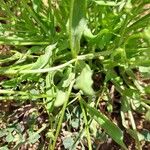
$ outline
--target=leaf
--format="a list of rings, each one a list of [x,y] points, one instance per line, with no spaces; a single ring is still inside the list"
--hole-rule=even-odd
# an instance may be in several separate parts
[[[56,76],[56,78],[60,79],[59,78],[62,80],[57,84],[59,87],[60,88],[65,88],[69,87],[70,84],[75,77],[75,73],[74,73],[72,68],[70,67],[66,67],[68,68],[64,69],[63,73],[62,71],[62,75],[61,77],[59,72],[59,77]]]
[[[85,94],[90,95],[94,95],[95,93],[92,87],[93,82],[92,77],[93,72],[88,65],[86,65],[81,72],[80,76],[77,77],[76,82],[74,86],[77,90],[78,89],[82,90]]]
[[[40,46],[32,46],[28,51],[28,53],[32,54],[37,53],[41,53],[42,52],[44,47]]]
[[[144,131],[141,131],[141,133],[144,137],[144,140],[150,142],[150,131],[146,130],[142,130]]]
[[[39,10],[41,6],[42,2],[41,0],[32,0],[33,6],[34,11],[38,13],[39,13]]]
[[[74,141],[72,137],[67,137],[63,140],[63,144],[65,148],[66,149],[72,148],[71,147],[74,143]]]
[[[145,38],[149,41],[150,44],[150,26],[149,26],[144,30],[144,34]]]
[[[150,122],[150,110],[148,110],[145,115],[145,120]]]
[[[0,138],[5,136],[6,134],[7,136],[7,131],[3,129],[4,130],[0,130]]]
[[[103,114],[94,108],[91,107],[83,101],[82,101],[85,106],[86,107],[88,112],[93,119],[100,125],[113,140],[125,149],[127,150],[127,149],[123,141],[123,134],[120,128],[115,125],[112,121]]]
[[[8,143],[13,141],[14,139],[14,137],[13,137],[11,132],[10,131],[6,137],[6,140]]]
[[[35,132],[36,133],[32,132],[29,132],[29,143],[33,144],[38,141],[38,140],[40,137],[40,135],[39,134]]]
[[[146,94],[150,94],[150,85],[147,85],[147,87],[145,87],[145,92]]]
[[[67,77],[67,79],[63,81],[62,86],[63,88],[68,87],[69,87],[69,86],[71,82],[75,77],[75,74],[72,72],[70,72]]]
[[[74,79],[75,77],[75,73],[72,72],[72,68],[67,68],[63,73],[61,78],[60,78],[61,80],[57,85],[58,90],[57,88],[56,100],[54,102],[54,106],[57,107],[58,107],[64,104],[67,99],[67,91],[66,87],[67,89],[71,83]]]
[[[95,3],[99,5],[106,6],[117,6],[121,4],[115,2],[103,0],[94,0]]]
[[[51,56],[52,58],[52,51],[55,49],[56,45],[56,44],[52,45],[47,46],[45,50],[45,54],[40,56],[35,63],[32,68],[33,69],[37,69],[44,68],[50,61]]]
[[[40,138],[40,133],[46,128],[46,124],[42,124],[42,126],[37,132],[29,131],[28,132],[29,135],[28,142],[33,144],[34,143]]]
[[[71,122],[71,126],[76,129],[78,129],[80,124],[80,120],[78,119],[72,119]]]
[[[149,73],[150,71],[150,67],[146,67],[140,66],[139,69],[140,72],[145,73]]]
[[[56,99],[54,103],[54,106],[57,107],[58,107],[64,104],[64,103],[67,99],[67,92],[66,91],[58,90],[57,92]]]
[[[73,57],[76,57],[78,53],[80,50],[80,40],[84,30],[84,28],[86,24],[85,15],[86,17],[86,2],[87,4],[86,0],[71,0],[71,10],[70,15],[71,13],[69,20],[69,25],[70,41],[70,45]]]
[[[0,150],[9,150],[7,146],[7,145],[0,147]]]

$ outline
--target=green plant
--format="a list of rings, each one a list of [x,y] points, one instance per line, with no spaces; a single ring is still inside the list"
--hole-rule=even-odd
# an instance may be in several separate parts
[[[123,132],[116,124],[111,121],[110,116],[114,109],[115,93],[119,95],[120,110],[118,110],[122,120],[122,125],[125,129],[135,140],[137,149],[142,149],[139,136],[141,133],[137,129],[133,113],[137,112],[142,114],[150,111],[150,102],[146,99],[149,92],[149,87],[139,81],[136,76],[136,72],[140,72],[143,78],[149,79],[150,49],[150,25],[150,16],[148,0],[119,0],[115,1],[87,0],[62,0],[49,0],[45,1],[35,0],[9,1],[0,0],[1,11],[0,22],[0,44],[10,45],[10,49],[6,55],[0,55],[0,75],[8,78],[0,82],[0,100],[16,100],[16,102],[29,100],[42,105],[49,117],[49,129],[47,136],[49,139],[49,149],[55,149],[57,141],[63,122],[67,122],[77,118],[72,110],[79,109],[79,117],[75,122],[77,129],[78,135],[72,136],[64,141],[64,147],[75,149],[80,143],[84,148],[84,138],[87,137],[87,144],[89,149],[93,149],[91,137],[94,136],[90,128],[91,124],[96,121],[94,132],[103,134],[98,129],[104,128],[105,132],[109,136],[124,149],[128,149],[123,140]],[[101,112],[98,106],[104,100],[107,105],[107,115]],[[126,122],[125,117],[128,116],[128,120],[132,124]],[[71,141],[69,146],[67,140]],[[67,127],[70,130],[69,124]]]

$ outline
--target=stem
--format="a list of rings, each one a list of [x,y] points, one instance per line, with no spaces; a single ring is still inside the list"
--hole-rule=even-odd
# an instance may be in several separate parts
[[[92,145],[89,131],[89,126],[86,113],[85,110],[85,109],[81,101],[81,95],[79,98],[79,102],[81,107],[84,119],[86,132],[87,136],[87,138],[88,146],[89,150],[92,150]]]
[[[96,108],[98,106],[100,101],[101,101],[105,91],[105,87],[103,86],[100,96],[99,95],[98,99],[96,103]]]
[[[54,140],[52,147],[52,150],[55,150],[55,147],[58,136],[60,131],[64,116],[65,111],[67,106],[70,94],[74,83],[74,82],[73,80],[69,87],[68,92],[65,103],[64,104],[61,112],[61,116],[59,120],[56,132]],[[49,150],[51,150],[50,148]]]
[[[0,89],[0,94],[13,94],[26,95],[30,95],[30,93],[19,91],[8,90]]]
[[[142,102],[150,105],[150,100],[146,99],[142,99]]]
[[[150,106],[143,102],[140,104],[144,106],[142,107],[144,107],[149,110],[150,110]]]
[[[44,96],[42,95],[47,96],[49,95],[42,94],[32,95],[34,94],[30,93],[19,91],[8,90],[0,89],[0,94],[12,94],[25,95],[34,96],[41,95]],[[49,97],[51,97],[50,95]]]
[[[40,95],[34,96],[33,95],[29,96],[30,95],[19,96],[15,95],[17,96],[0,96],[0,100],[27,100],[31,99],[29,100],[34,99],[46,98],[48,96],[44,95]]]
[[[136,125],[134,119],[133,115],[130,109],[128,112],[128,113],[131,123],[132,127],[135,132],[136,137],[135,140],[136,138],[136,143],[138,150],[142,150],[141,147],[139,139],[137,133]]]
[[[53,95],[41,94],[34,95],[31,93],[19,91],[5,90],[1,89],[3,90],[0,90],[0,94],[10,94],[6,96],[7,95],[0,96],[0,100],[12,100],[17,99],[21,100],[32,99],[45,98],[49,97],[53,97]]]
[[[111,51],[104,51],[106,52],[101,52],[93,54],[91,53],[85,55],[81,55],[76,58],[73,59],[65,63],[58,66],[53,67],[49,68],[40,69],[30,70],[15,70],[7,69],[9,70],[0,69],[0,73],[3,74],[28,74],[37,73],[41,73],[52,72],[60,70],[67,66],[68,66],[73,63],[79,60],[84,60],[91,59],[102,56],[110,55]]]
[[[23,41],[19,40],[21,41],[17,40],[15,40],[11,39],[13,40],[8,40],[5,38],[6,39],[0,39],[1,40],[0,43],[1,44],[14,45],[21,45],[19,46],[26,45],[47,45],[51,43],[48,41],[43,42],[39,41]]]

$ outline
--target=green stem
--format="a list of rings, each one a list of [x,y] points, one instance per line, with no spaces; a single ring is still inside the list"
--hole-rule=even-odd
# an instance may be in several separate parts
[[[89,127],[89,126],[86,113],[85,109],[82,102],[81,101],[81,95],[79,98],[79,102],[81,107],[84,119],[86,132],[87,136],[88,148],[90,150],[92,150],[92,145],[90,136]]]
[[[6,39],[2,38],[4,39],[0,39],[0,44],[14,45],[21,45],[19,46],[26,45],[47,45],[51,43],[48,41],[43,42],[39,41],[25,41],[19,40],[21,41],[13,39],[12,40],[8,40],[5,38]]]
[[[146,109],[150,110],[150,106],[143,102],[140,104],[146,108]]]
[[[55,147],[58,136],[60,131],[64,116],[65,111],[67,106],[70,94],[74,83],[74,82],[73,80],[69,87],[68,92],[65,103],[64,103],[61,113],[61,117],[60,117],[56,131],[55,137],[54,140],[52,147],[52,150],[55,150]]]
[[[7,90],[2,90],[4,89],[0,90],[0,94],[8,94],[6,95],[0,96],[0,100],[17,100],[15,99],[20,100],[35,99],[41,98],[54,97],[52,95],[50,96],[51,95],[41,94],[34,95],[31,93],[19,91]]]
[[[27,74],[38,73],[42,73],[51,72],[58,71],[62,69],[67,66],[68,66],[73,63],[79,60],[83,60],[92,59],[97,57],[98,59],[101,55],[102,56],[110,55],[111,51],[104,51],[106,52],[101,52],[93,54],[94,53],[90,53],[85,55],[81,55],[76,58],[73,59],[65,63],[58,66],[53,67],[49,68],[40,69],[30,70],[15,70],[7,69],[9,70],[4,69],[0,69],[0,73],[3,74]]]
[[[138,150],[142,150],[141,147],[141,146],[137,133],[136,125],[134,119],[131,109],[130,111],[129,109],[128,113],[131,123],[131,125],[136,134],[135,133],[136,139],[135,137],[136,141],[136,145],[138,149]]]
[[[0,96],[0,100],[27,100],[31,99],[29,100],[34,99],[47,98],[47,96],[45,95],[39,95],[35,96],[31,95],[32,96],[26,95],[20,96],[14,95],[16,96]]]
[[[14,94],[25,95],[29,95],[30,93],[19,91],[8,90],[7,88],[7,90],[1,89],[0,90],[0,94]]]
[[[0,89],[0,95],[1,93],[4,94],[13,94],[22,95],[26,95],[31,96],[29,95],[33,96],[37,96],[37,95],[41,96],[45,96],[45,97],[49,95],[43,94],[40,94],[34,95],[31,93],[19,91],[8,90],[7,88],[7,90],[3,89]],[[49,96],[49,97],[50,97],[51,96]]]

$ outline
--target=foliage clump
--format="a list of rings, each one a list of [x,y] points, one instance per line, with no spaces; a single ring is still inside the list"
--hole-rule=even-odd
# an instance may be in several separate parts
[[[19,1],[7,0],[0,0],[0,82],[0,116],[1,120],[0,125],[0,149],[13,149],[24,148],[29,149],[30,146],[36,145],[35,149],[56,149],[60,148],[64,149],[83,149],[88,147],[89,150],[106,146],[120,147],[124,149],[138,149],[147,148],[146,143],[150,141],[149,134],[150,128],[145,124],[149,122],[150,104],[150,51],[150,4],[148,0],[113,0],[111,1],[99,0],[23,0]],[[139,121],[142,121],[142,125],[138,126]]]

